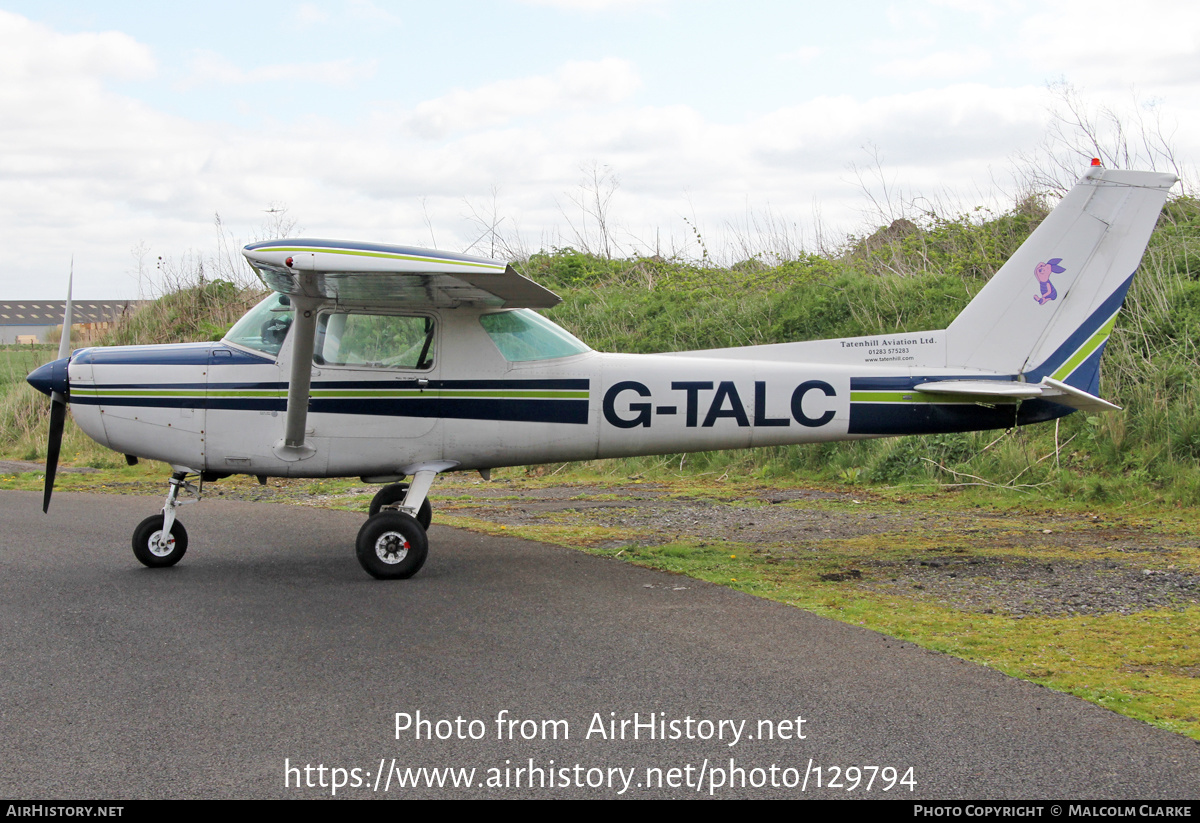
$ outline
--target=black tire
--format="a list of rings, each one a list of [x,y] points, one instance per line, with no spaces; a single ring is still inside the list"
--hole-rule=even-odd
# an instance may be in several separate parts
[[[373,517],[381,511],[383,507],[402,502],[408,490],[408,483],[396,483],[384,487],[374,496],[369,507],[369,517]],[[418,511],[416,519],[426,531],[430,527],[432,516],[432,506],[427,496]]]
[[[378,579],[406,579],[414,575],[424,564],[428,551],[428,542],[424,528],[411,516],[398,512],[384,511],[368,519],[359,532],[356,543],[356,552],[359,562],[367,573]]]
[[[165,554],[151,543],[161,533],[164,520],[163,514],[157,514],[147,518],[140,523],[133,533],[132,546],[135,557],[145,566],[155,568],[172,566],[180,561],[186,552],[188,543],[187,531],[177,519],[173,524],[171,530],[171,543]]]

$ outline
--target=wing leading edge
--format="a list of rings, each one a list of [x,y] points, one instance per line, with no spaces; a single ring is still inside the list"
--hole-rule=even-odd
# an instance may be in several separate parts
[[[525,277],[503,261],[405,246],[299,238],[268,241],[247,246],[242,252],[267,287],[289,295],[377,305],[449,307],[465,304],[485,305],[500,308],[549,308],[561,302],[557,295]]]

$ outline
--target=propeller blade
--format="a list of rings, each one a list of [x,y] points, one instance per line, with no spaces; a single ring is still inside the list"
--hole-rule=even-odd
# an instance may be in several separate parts
[[[64,367],[62,378],[62,385],[50,392],[52,400],[48,438],[46,467],[43,504],[43,513],[47,512],[52,493],[60,455],[67,408],[67,399],[65,393],[69,385]],[[72,321],[73,260],[72,256],[67,295],[65,306],[62,330],[58,352],[58,360],[61,361],[70,355],[70,337]]]
[[[56,391],[52,400],[48,441],[43,506],[43,513],[47,512],[52,493],[58,464],[65,421],[67,405],[60,395]]]
[[[58,352],[58,360],[67,357],[70,352],[70,341],[71,325],[73,310],[72,300],[73,278],[73,255],[72,257],[68,288],[68,292],[65,305],[63,325]]]

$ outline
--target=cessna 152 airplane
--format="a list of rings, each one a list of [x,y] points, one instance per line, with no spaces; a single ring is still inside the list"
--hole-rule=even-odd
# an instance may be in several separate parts
[[[946,330],[652,355],[598,353],[533,310],[555,305],[560,299],[500,261],[400,246],[288,238],[246,246],[244,256],[273,294],[245,315],[219,343],[81,349],[38,368],[27,381],[53,398],[43,509],[50,501],[68,401],[77,423],[95,441],[128,457],[160,460],[174,467],[163,511],[142,521],[133,534],[133,553],[147,567],[173,566],[187,551],[187,533],[175,515],[178,505],[198,500],[203,484],[237,473],[266,477],[354,477],[383,485],[357,538],[357,558],[377,578],[408,578],[419,570],[427,557],[428,492],[438,473],[560,461],[999,428],[1051,420],[1075,411],[1119,408],[1099,397],[1099,359],[1175,176],[1160,173],[1105,170],[1097,162]]]

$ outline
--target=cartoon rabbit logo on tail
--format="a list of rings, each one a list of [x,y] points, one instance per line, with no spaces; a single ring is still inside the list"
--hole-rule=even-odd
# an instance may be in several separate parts
[[[1058,274],[1067,271],[1061,264],[1061,258],[1053,258],[1047,261],[1039,263],[1035,268],[1034,274],[1040,285],[1040,294],[1034,297],[1035,301],[1040,305],[1057,298],[1057,291],[1050,281],[1051,274]]]

